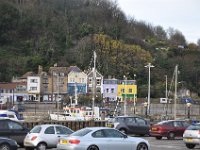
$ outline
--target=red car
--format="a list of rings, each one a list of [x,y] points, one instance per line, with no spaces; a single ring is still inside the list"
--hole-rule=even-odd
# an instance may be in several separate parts
[[[175,138],[176,137],[182,137],[185,130],[190,124],[187,121],[183,120],[169,120],[167,121],[162,121],[156,124],[151,126],[150,131],[150,136],[155,137],[157,139],[162,139],[162,137],[166,137],[171,140]]]

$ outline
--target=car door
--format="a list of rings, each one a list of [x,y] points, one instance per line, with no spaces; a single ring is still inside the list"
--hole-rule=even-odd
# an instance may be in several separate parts
[[[46,142],[49,147],[56,147],[58,140],[57,134],[56,134],[54,125],[51,125],[49,126],[44,130],[44,134],[42,135],[42,139]]]
[[[143,135],[148,134],[149,134],[149,129],[150,129],[148,124],[147,121],[139,117],[135,117],[135,118],[137,125],[137,134]]]
[[[9,139],[11,132],[9,129],[8,125],[7,120],[0,120],[0,136],[4,137],[8,137]]]
[[[174,121],[175,132],[176,136],[182,136],[185,129],[185,126],[184,128],[181,121]]]
[[[136,123],[135,117],[128,117],[125,119],[125,123],[127,127],[125,127],[129,130],[126,132],[130,133],[137,134],[139,129],[138,126],[137,121]]]
[[[108,150],[131,150],[131,143],[126,136],[126,135],[123,134],[117,130],[113,129],[104,129],[105,134],[107,141]]]
[[[10,133],[10,138],[16,140],[18,144],[22,145],[23,143],[23,141],[25,137],[28,132],[29,131],[25,128],[24,127],[23,125],[17,122],[10,120],[8,120],[7,123],[8,123],[8,127],[11,132]]]

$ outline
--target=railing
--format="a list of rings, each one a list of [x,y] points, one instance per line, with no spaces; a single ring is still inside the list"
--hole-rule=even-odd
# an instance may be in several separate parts
[[[25,124],[23,125],[30,129],[32,129],[34,126],[42,124],[58,124],[63,125],[70,128],[71,129],[75,131],[81,129],[85,127],[105,127],[107,123],[107,121],[96,121],[93,120],[89,121],[31,121],[22,123]]]

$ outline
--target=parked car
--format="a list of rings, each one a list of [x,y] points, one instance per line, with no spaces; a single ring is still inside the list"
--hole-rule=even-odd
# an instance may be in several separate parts
[[[200,143],[200,123],[195,123],[197,124],[190,125],[185,131],[183,135],[183,140],[187,148],[192,149],[197,145],[199,145]]]
[[[108,123],[108,127],[112,127],[119,130],[120,131],[126,134],[134,134],[142,136],[147,135],[149,134],[150,124],[148,121],[143,118],[142,118],[138,116],[119,116],[109,121],[111,122]]]
[[[15,140],[3,137],[0,137],[0,150],[17,150],[18,149],[18,145],[16,141]]]
[[[56,147],[58,140],[60,137],[70,135],[74,131],[69,128],[62,125],[54,124],[45,124],[41,125],[38,125],[33,128],[26,136],[24,140],[24,145],[26,150],[32,150],[35,148],[37,148],[37,150],[44,150],[48,148],[56,148]]]
[[[29,129],[23,126],[20,122],[8,119],[0,119],[0,135],[1,137],[5,137],[10,138],[17,141],[17,143],[21,146],[23,146],[23,141],[26,135],[29,131]]]
[[[162,137],[166,137],[171,140],[175,138],[176,137],[182,137],[185,130],[190,124],[187,121],[183,120],[170,120],[166,121],[162,121],[158,123],[151,126],[150,131],[150,136],[152,136],[156,138],[157,139],[162,139]]]
[[[60,150],[109,150],[137,150],[150,150],[150,146],[147,140],[141,138],[128,136],[118,130],[112,128],[104,127],[87,127],[89,128],[84,128],[77,131],[71,134],[70,136],[66,137],[61,137],[57,145],[57,149]]]

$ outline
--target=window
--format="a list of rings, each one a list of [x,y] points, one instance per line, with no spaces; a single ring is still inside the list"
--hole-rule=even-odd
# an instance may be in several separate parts
[[[7,122],[3,121],[0,121],[0,130],[8,130],[8,127]]]
[[[174,123],[174,127],[182,127],[182,123],[179,121],[175,121]]]
[[[97,79],[97,85],[101,85],[101,80],[99,79]]]
[[[99,130],[95,132],[92,134],[93,137],[98,138],[105,137],[103,130]]]
[[[132,89],[129,89],[129,93],[132,93]]]
[[[59,134],[71,134],[72,132],[72,131],[65,127],[59,126],[54,127],[56,128],[56,133]]]
[[[41,126],[37,126],[33,128],[30,132],[31,133],[40,133],[40,132],[42,128]]]
[[[123,87],[121,90],[122,93],[125,93],[125,89]]]
[[[114,88],[111,88],[111,93],[114,93]]]
[[[38,80],[36,79],[30,79],[30,82],[33,83],[38,83]]]
[[[9,129],[16,130],[22,130],[23,128],[23,126],[15,122],[9,121],[8,123]]]
[[[105,135],[106,137],[117,138],[121,138],[125,136],[120,132],[116,130],[112,129],[104,129]]]
[[[109,89],[107,87],[106,92],[107,93],[109,93]]]
[[[49,126],[51,127],[47,127],[44,133],[47,134],[55,134],[54,127],[55,126]]]
[[[32,91],[36,91],[37,89],[37,87],[30,87],[31,92]]]
[[[126,119],[127,123],[132,123],[130,124],[136,123],[136,122],[135,118],[131,117]]]
[[[75,132],[70,135],[75,136],[84,136],[93,130],[87,129],[82,129],[80,130]]]
[[[140,125],[145,125],[146,123],[146,121],[140,118],[135,118],[137,123]]]

